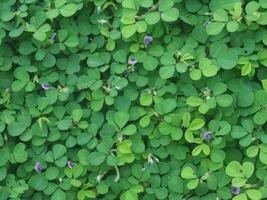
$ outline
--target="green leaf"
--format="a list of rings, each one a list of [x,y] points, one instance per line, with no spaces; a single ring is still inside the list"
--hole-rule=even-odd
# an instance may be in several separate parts
[[[259,0],[259,5],[263,8],[267,8],[267,2],[264,0]]]
[[[164,0],[160,0],[159,3],[159,10],[160,12],[165,11],[173,7],[174,3],[172,0],[167,0],[169,1]]]
[[[155,191],[155,195],[157,198],[158,199],[166,199],[168,196],[168,190],[164,187],[160,187],[162,188],[156,188]]]
[[[131,124],[132,125],[129,125],[124,128],[123,129],[121,132],[121,134],[126,135],[134,135],[137,131],[137,129],[135,125]]]
[[[65,191],[64,193],[61,189],[57,189],[53,194],[51,198],[51,200],[65,200],[67,197],[65,193]]]
[[[139,21],[136,23],[137,31],[138,33],[142,33],[146,32],[147,28],[147,23],[144,21]]]
[[[131,25],[125,26],[121,29],[123,37],[128,38],[132,37],[136,32],[137,30],[137,28],[135,24]]]
[[[123,141],[119,144],[118,149],[121,153],[126,154],[128,154],[132,152],[131,150],[132,142],[129,140],[125,140]]]
[[[57,144],[53,146],[53,151],[54,159],[57,159],[61,157],[65,154],[67,150],[65,146],[61,144]]]
[[[252,105],[254,101],[254,95],[252,91],[250,89],[246,88],[242,88],[237,94],[237,103],[239,107],[248,107]]]
[[[189,126],[189,130],[194,131],[192,130],[197,130],[201,128],[205,125],[205,121],[204,121],[201,119],[194,119],[190,124]]]
[[[97,152],[94,152],[90,153],[89,157],[89,161],[93,166],[97,166],[103,163],[106,157],[103,153]]]
[[[217,74],[218,70],[219,70],[217,66],[213,64],[212,63],[209,59],[205,58],[202,58],[199,63],[199,67],[204,75],[204,76],[209,77],[215,76]]]
[[[194,170],[190,167],[185,167],[182,169],[181,176],[182,178],[187,179],[192,179],[197,177]]]
[[[247,181],[247,179],[245,178],[233,178],[232,181],[232,185],[235,187],[241,187],[245,185]]]
[[[160,68],[159,73],[160,77],[163,79],[167,79],[171,78],[174,74],[175,70],[175,66],[164,66]]]
[[[43,41],[46,39],[46,33],[38,30],[33,34],[33,36],[36,40]]]
[[[262,84],[263,88],[267,93],[267,79],[263,79],[265,80],[262,80]]]
[[[59,10],[57,9],[51,9],[46,12],[46,16],[50,19],[52,19],[56,18],[59,14]]]
[[[161,13],[161,17],[163,21],[169,22],[173,22],[177,20],[179,17],[179,10],[176,8],[171,8],[167,10],[166,10]]]
[[[50,29],[50,25],[49,24],[45,24],[40,27],[39,28],[33,35],[34,38],[40,41],[44,41],[46,38],[46,31],[47,33]]]
[[[194,107],[200,106],[203,102],[203,100],[202,99],[198,97],[191,96],[187,98],[186,101],[187,104]]]
[[[125,192],[120,196],[120,200],[138,200],[138,194],[134,191],[130,189],[131,190],[128,190]]]
[[[208,35],[218,35],[223,29],[225,25],[224,23],[220,22],[211,22],[207,25],[206,30]]]
[[[261,125],[265,124],[267,121],[267,111],[265,110],[261,110],[255,114],[253,118],[253,120],[256,124]]]
[[[77,37],[75,36],[71,36],[67,38],[64,42],[65,45],[72,48],[77,46],[79,43],[79,41]]]
[[[153,100],[153,98],[152,94],[148,93],[143,93],[140,98],[140,104],[144,106],[148,106],[152,104]]]
[[[129,119],[129,114],[126,112],[119,111],[121,112],[116,112],[114,115],[114,119],[116,124],[117,124],[120,129],[124,127],[128,121]]]
[[[201,70],[197,70],[199,69],[195,70],[194,70],[190,72],[190,78],[195,81],[199,80],[200,79],[202,75],[201,74]]]
[[[248,134],[248,132],[246,132],[246,131],[243,127],[239,126],[233,126],[232,129],[231,133],[232,137],[236,139],[241,138]]]
[[[258,90],[255,95],[256,100],[259,105],[264,106],[267,104],[267,92],[263,90]]]
[[[202,6],[202,3],[198,0],[186,0],[186,8],[188,11],[193,13],[198,11]]]
[[[47,188],[48,184],[48,180],[41,174],[34,174],[29,180],[28,185],[29,183],[29,186],[38,191],[43,191]]]
[[[167,98],[169,99],[165,99],[163,102],[163,109],[164,113],[168,113],[172,111],[176,108],[177,104],[175,100],[173,99]]]
[[[246,177],[246,178],[250,178],[251,177],[253,173],[255,168],[253,163],[251,162],[244,162],[242,166],[243,168],[243,172]]]
[[[147,24],[152,25],[157,23],[158,21],[159,23],[160,17],[160,13],[158,12],[152,12],[147,14],[146,13],[145,20],[147,23]]]
[[[68,130],[72,125],[72,120],[68,119],[63,119],[65,120],[61,120],[57,122],[57,126],[59,130]]]
[[[255,22],[257,22],[257,24],[263,25],[267,25],[267,12],[262,12],[260,15],[259,19]]]
[[[233,197],[232,200],[247,200],[247,195],[243,193],[242,193],[238,195]]]
[[[25,131],[27,127],[26,125],[19,122],[14,122],[10,124],[9,124],[7,128],[7,130],[9,134],[10,135],[16,137],[14,136],[18,136],[20,135]]]
[[[7,162],[8,164],[9,158],[9,152],[6,150],[8,149],[2,148],[0,150],[1,157],[0,155],[0,167],[4,166]]]
[[[159,64],[158,59],[152,56],[147,56],[145,60],[144,61],[143,65],[146,70],[151,71],[155,70]]]
[[[239,23],[235,21],[231,21],[227,22],[227,27],[226,27],[228,32],[233,32],[237,31],[239,27]]]
[[[67,1],[68,0],[55,0],[55,7],[58,8],[64,5]]]
[[[254,189],[250,189],[246,190],[246,193],[250,199],[257,200],[258,200],[262,199],[262,195],[261,191]]]
[[[220,9],[216,10],[213,14],[213,18],[214,16],[215,21],[223,22],[227,22],[228,21],[228,17],[227,12],[223,9]]]
[[[250,15],[251,13],[253,15],[254,12],[258,10],[260,6],[259,5],[257,2],[253,1],[251,2],[250,2],[246,5],[245,9],[246,13]]]
[[[253,157],[257,156],[259,151],[259,147],[255,146],[250,146],[247,150],[246,152],[248,157]]]
[[[196,146],[192,151],[192,156],[196,156],[200,154],[202,151],[202,146],[200,145]]]
[[[235,52],[234,52],[230,50],[231,51],[227,51],[222,53],[221,54],[217,59],[218,62],[221,67],[222,68],[227,70],[232,69],[237,65],[238,57]]]
[[[50,167],[46,169],[45,173],[45,177],[49,180],[53,180],[57,178],[59,174],[59,169],[56,167]]]
[[[19,48],[19,52],[23,55],[29,55],[35,51],[36,49],[37,48],[33,46],[31,42],[27,41],[23,41],[20,45]]]
[[[183,134],[183,132],[181,128],[179,127],[177,128],[173,130],[172,130],[171,134],[171,138],[176,141],[180,140],[182,138]]]
[[[74,109],[72,112],[72,117],[73,121],[78,122],[80,121],[83,115],[83,110],[81,109]]]
[[[22,81],[29,81],[30,79],[30,77],[28,73],[24,68],[20,67],[18,68],[16,68],[14,72],[14,77],[16,77],[18,79]]]
[[[98,54],[92,54],[94,55],[89,55],[87,61],[87,65],[90,67],[98,67],[105,64],[105,62],[102,57]]]
[[[16,145],[13,150],[14,151],[13,156],[14,154],[14,158],[17,162],[22,163],[26,161],[28,156],[27,152],[25,150],[25,146],[26,148],[25,144],[21,143],[20,143],[16,144]]]
[[[211,151],[211,155],[209,156],[211,156],[211,160],[214,162],[218,163],[223,162],[223,161],[225,158],[225,152],[221,150],[216,149]]]
[[[245,76],[251,73],[252,69],[252,65],[249,63],[245,63],[247,64],[243,65],[241,72],[241,75],[244,76]]]
[[[232,161],[227,165],[226,170],[226,174],[232,177],[238,177],[242,178],[244,176],[242,170],[243,169],[240,163],[236,161]]]
[[[153,4],[153,0],[145,0],[147,1],[142,1],[138,2],[141,4],[139,5],[145,8],[148,8],[152,6]]]
[[[113,54],[113,56],[114,60],[121,63],[125,63],[126,61],[126,51],[125,51],[121,49],[117,51]]]
[[[194,38],[200,42],[203,43],[205,43],[208,38],[208,37],[205,27],[201,25],[197,25],[199,26],[195,26],[192,32],[192,34],[193,38]]]
[[[78,155],[79,161],[82,165],[86,166],[89,165],[90,161],[89,158],[89,154],[88,150],[84,149],[80,149],[82,150],[79,150]]]
[[[1,169],[0,167],[0,179],[1,181],[5,179],[7,174],[7,172],[6,168],[2,167]],[[1,197],[1,193],[0,196],[1,200],[2,198]],[[3,193],[3,192],[4,191],[0,192]]]
[[[187,188],[190,190],[192,190],[196,188],[197,188],[197,187],[199,183],[199,179],[193,179],[195,180],[190,180],[187,184]]]
[[[133,0],[123,0],[122,5],[124,8],[133,9],[137,8],[135,6],[135,1]]]
[[[222,94],[224,95],[218,95],[220,96],[216,97],[217,102],[219,105],[219,106],[223,107],[227,107],[231,105],[232,105],[233,100],[232,96],[227,94]]]
[[[75,4],[71,3],[69,4],[67,4],[63,6],[59,9],[60,13],[63,17],[69,17],[75,14],[77,10],[77,6]]]
[[[181,194],[183,193],[183,179],[177,176],[174,176],[168,180],[168,186],[171,191]]]

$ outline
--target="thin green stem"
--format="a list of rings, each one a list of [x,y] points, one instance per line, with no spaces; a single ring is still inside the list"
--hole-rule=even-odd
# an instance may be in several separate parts
[[[116,171],[116,176],[114,180],[115,184],[116,183],[119,181],[120,177],[120,173],[118,168],[116,164],[114,167]]]

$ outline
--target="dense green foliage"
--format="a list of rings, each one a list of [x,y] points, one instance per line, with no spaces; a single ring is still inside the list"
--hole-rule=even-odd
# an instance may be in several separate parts
[[[0,0],[0,186],[0,200],[84,200],[88,199],[109,200],[241,200],[254,200],[267,199],[267,12],[267,0],[72,0]]]

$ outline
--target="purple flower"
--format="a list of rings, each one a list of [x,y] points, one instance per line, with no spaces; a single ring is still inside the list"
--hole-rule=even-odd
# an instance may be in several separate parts
[[[41,87],[45,90],[49,90],[50,88],[50,87],[49,83],[45,83],[41,84]]]
[[[68,161],[67,164],[68,168],[72,168],[76,165],[71,161]]]
[[[57,36],[57,33],[54,32],[51,36],[50,40],[51,39],[53,41],[55,41]]]
[[[36,162],[35,166],[34,167],[35,171],[36,171],[40,173],[43,169],[43,167],[40,162]]]
[[[210,131],[206,131],[208,132],[203,133],[202,137],[208,142],[209,141],[212,139],[212,133]]]
[[[128,60],[128,64],[134,65],[138,62],[137,61],[135,57],[130,57]]]
[[[149,45],[151,42],[152,44],[153,38],[154,37],[146,35],[144,38],[144,43],[145,45]]]
[[[240,193],[241,189],[238,187],[232,187],[232,194],[234,195],[238,195]]]

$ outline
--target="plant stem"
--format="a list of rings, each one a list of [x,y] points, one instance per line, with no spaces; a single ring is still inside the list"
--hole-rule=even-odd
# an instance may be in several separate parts
[[[114,167],[115,167],[116,173],[116,178],[114,180],[115,184],[116,183],[119,181],[120,177],[120,173],[118,168],[116,164]]]

